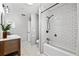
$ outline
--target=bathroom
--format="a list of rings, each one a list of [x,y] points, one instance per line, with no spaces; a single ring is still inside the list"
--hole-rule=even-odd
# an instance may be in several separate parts
[[[79,5],[78,3],[36,3],[32,4],[22,3],[3,3],[5,6],[5,10],[6,8],[8,9],[8,13],[3,14],[2,20],[0,17],[0,23],[3,22],[3,24],[7,24],[7,23],[11,24],[11,28],[12,27],[10,31],[10,35],[17,35],[21,37],[21,56],[74,56],[79,55],[78,48],[79,48],[78,46],[79,42],[78,37],[78,17],[79,13],[78,9]],[[2,39],[2,31],[0,26],[0,39]],[[1,13],[0,11],[0,15],[1,17]],[[9,7],[6,7],[7,6]]]

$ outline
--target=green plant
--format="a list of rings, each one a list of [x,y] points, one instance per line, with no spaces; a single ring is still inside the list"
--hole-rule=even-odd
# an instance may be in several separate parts
[[[11,24],[7,24],[6,26],[2,24],[0,24],[3,32],[8,32],[6,31],[10,30],[11,26]]]

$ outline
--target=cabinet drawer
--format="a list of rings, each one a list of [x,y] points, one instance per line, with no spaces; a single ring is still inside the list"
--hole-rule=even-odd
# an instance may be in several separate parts
[[[18,51],[19,47],[18,48],[19,44],[19,40],[15,39],[13,40],[5,41],[4,44],[4,53],[5,55],[13,52]]]

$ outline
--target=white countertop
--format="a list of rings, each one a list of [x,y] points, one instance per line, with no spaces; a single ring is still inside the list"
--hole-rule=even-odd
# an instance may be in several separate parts
[[[14,39],[21,38],[20,36],[16,35],[8,35],[7,38],[4,39],[0,39],[0,41],[2,41]]]

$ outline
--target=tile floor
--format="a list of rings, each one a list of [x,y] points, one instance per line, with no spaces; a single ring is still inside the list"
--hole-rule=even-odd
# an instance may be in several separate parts
[[[26,47],[22,47],[21,52],[21,56],[43,56],[43,54],[40,54],[39,48],[35,45],[31,45],[30,43],[27,43]]]

